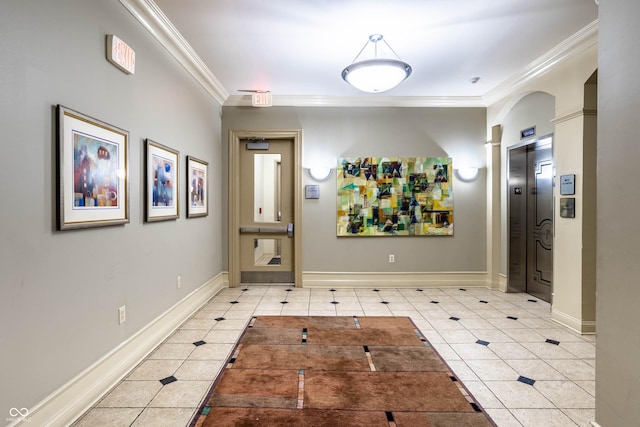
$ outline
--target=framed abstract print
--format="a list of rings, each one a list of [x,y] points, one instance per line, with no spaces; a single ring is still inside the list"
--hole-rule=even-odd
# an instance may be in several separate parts
[[[191,156],[187,156],[187,194],[188,198],[187,207],[187,218],[200,217],[208,215],[208,163],[204,161]]]
[[[129,173],[128,166],[129,132],[58,104],[57,109],[57,203],[58,207],[57,224],[59,230],[65,230],[125,224],[129,222]]]
[[[151,222],[177,219],[179,216],[179,206],[178,202],[179,188],[179,152],[176,150],[149,139],[146,139],[146,178],[145,182],[146,200],[146,221]]]

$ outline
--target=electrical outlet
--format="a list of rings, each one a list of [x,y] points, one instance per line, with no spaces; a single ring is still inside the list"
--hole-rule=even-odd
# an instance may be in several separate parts
[[[388,262],[390,263],[394,263],[395,261],[395,255],[393,254],[389,254]]]
[[[125,322],[126,318],[126,306],[122,306],[118,308],[118,314],[119,324],[123,324]]]
[[[177,276],[176,285],[177,283],[177,289],[180,289],[181,287],[181,276]]]

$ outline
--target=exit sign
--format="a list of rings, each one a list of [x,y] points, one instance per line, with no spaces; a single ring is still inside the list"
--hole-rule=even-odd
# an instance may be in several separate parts
[[[107,44],[106,48],[107,52],[107,59],[118,68],[127,74],[135,74],[135,51],[122,40],[114,35],[107,35]]]
[[[271,93],[267,92],[254,92],[252,95],[252,106],[255,107],[271,107],[272,105],[272,100]]]

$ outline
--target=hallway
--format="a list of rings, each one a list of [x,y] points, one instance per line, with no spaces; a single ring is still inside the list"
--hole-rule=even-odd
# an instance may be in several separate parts
[[[587,426],[594,419],[595,393],[595,336],[575,334],[550,320],[549,305],[526,294],[506,294],[481,288],[415,289],[310,289],[279,286],[253,286],[246,288],[225,288],[188,320],[76,423],[76,427],[103,425],[124,426],[187,425],[229,355],[248,320],[254,315],[369,316],[409,316],[499,426]]]

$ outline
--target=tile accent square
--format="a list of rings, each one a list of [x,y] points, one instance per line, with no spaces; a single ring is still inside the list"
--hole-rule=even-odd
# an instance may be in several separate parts
[[[159,381],[163,384],[161,385],[166,385],[176,381],[178,380],[173,376],[169,376],[169,377],[164,378]]]
[[[535,382],[536,381],[527,377],[521,376],[519,376],[518,381],[532,386]]]

